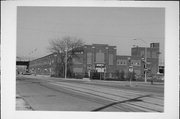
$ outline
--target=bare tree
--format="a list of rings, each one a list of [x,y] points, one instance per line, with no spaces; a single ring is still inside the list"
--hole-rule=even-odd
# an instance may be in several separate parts
[[[60,60],[58,68],[55,69],[58,70],[59,73],[62,73],[58,75],[61,76],[64,74],[65,63],[66,53],[67,51],[67,63],[69,69],[70,65],[72,65],[72,57],[73,57],[77,56],[75,52],[80,51],[82,51],[82,47],[84,44],[84,43],[81,39],[67,36],[60,39],[54,39],[50,40],[49,45],[50,43],[50,47],[47,49],[51,52],[57,54],[59,59],[57,60]],[[62,71],[59,71],[60,70]]]

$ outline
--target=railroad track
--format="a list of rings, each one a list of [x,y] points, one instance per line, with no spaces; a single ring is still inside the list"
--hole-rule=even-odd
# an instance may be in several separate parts
[[[158,101],[162,101],[161,98],[154,96],[150,94],[141,94],[133,92],[129,92],[124,90],[125,91],[117,91],[121,93],[118,94],[123,94],[120,92],[127,93],[127,94],[123,95],[125,94],[121,95],[115,94],[117,92],[111,93],[113,92],[108,92],[102,89],[103,90],[99,90],[95,88],[91,88],[87,86],[85,87],[80,86],[81,84],[78,86],[73,86],[73,84],[68,84],[62,83],[62,85],[58,85],[60,84],[56,82],[57,83],[52,85],[55,85],[66,88],[66,89],[71,90],[77,93],[82,93],[101,98],[104,100],[108,100],[112,102],[112,103],[117,105],[120,104],[126,105],[130,106],[134,108],[137,107],[136,111],[137,110],[142,111],[142,110],[150,112],[162,112],[163,110],[163,104],[158,104]],[[154,103],[151,102],[152,99]],[[138,104],[138,103],[142,103],[143,104]],[[147,99],[142,99],[145,98]],[[134,102],[136,103],[133,103]]]
[[[92,87],[92,85],[80,84],[74,84],[58,82],[51,82],[35,80],[24,80],[27,82],[32,83],[36,83],[36,84],[47,88],[61,93],[69,94],[69,95],[83,99],[94,102],[104,105],[105,106],[103,106],[90,111],[103,111],[103,109],[110,107],[112,107],[118,109],[119,111],[126,112],[163,112],[163,101],[160,97],[160,100],[159,97],[154,97],[153,95],[149,94],[141,94],[133,92],[120,91],[118,92],[128,93],[125,95],[121,95],[113,93],[106,91],[102,90],[105,88],[100,86],[100,90],[97,89]],[[158,100],[160,102],[162,103],[160,104],[158,104]],[[153,103],[156,102],[157,102],[157,103]]]

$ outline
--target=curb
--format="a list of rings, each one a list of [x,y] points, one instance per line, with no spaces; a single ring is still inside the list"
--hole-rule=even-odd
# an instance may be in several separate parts
[[[33,110],[33,109],[22,97],[18,94],[16,94],[16,110],[20,111],[21,110]]]

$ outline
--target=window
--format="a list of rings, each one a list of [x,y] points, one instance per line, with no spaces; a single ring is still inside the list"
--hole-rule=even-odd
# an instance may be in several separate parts
[[[143,49],[142,51],[141,49],[141,57],[144,57],[144,53],[145,54]]]
[[[109,65],[113,65],[113,54],[109,54]]]
[[[104,53],[101,52],[101,50],[97,53],[96,54],[96,63],[104,63]]]
[[[87,64],[92,64],[92,53],[87,53]]]
[[[152,54],[152,58],[157,58],[157,56],[156,52],[153,51]]]
[[[118,59],[117,62],[118,65],[127,65],[127,60],[122,59]]]
[[[121,64],[120,63],[119,59],[118,61],[117,59],[117,65]]]
[[[138,60],[131,60],[131,65],[136,66],[140,66],[141,63],[140,62],[142,61]]]
[[[147,51],[147,58],[150,58],[150,51]]]

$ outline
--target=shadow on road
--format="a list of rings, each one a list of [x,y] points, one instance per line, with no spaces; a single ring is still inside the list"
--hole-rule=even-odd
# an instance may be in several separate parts
[[[132,102],[143,101],[139,98],[148,97],[152,96],[150,95],[143,95],[145,96],[140,96],[135,98],[126,100],[115,102],[112,103],[104,106],[102,107],[96,108],[98,109],[90,110],[93,111],[100,111],[104,109],[112,106],[115,105],[128,102]]]

